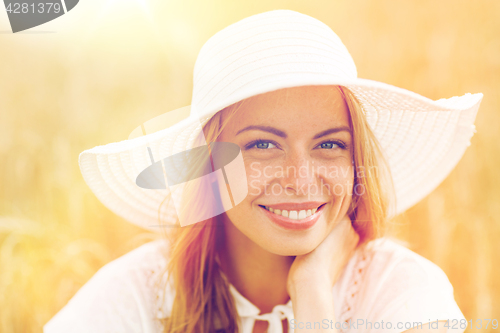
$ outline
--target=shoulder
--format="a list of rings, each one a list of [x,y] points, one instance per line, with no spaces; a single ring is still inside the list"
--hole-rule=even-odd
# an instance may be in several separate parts
[[[411,288],[419,288],[438,287],[453,290],[452,286],[443,270],[436,264],[411,250],[401,241],[394,239],[385,237],[371,241],[364,250],[364,255],[368,257],[367,272],[371,281],[378,284],[386,282],[388,280],[399,281],[398,286],[404,286],[404,289]]]
[[[363,268],[363,272],[357,272],[359,281],[358,299],[356,301],[356,314],[358,318],[399,322],[411,322],[420,321],[427,323],[431,320],[465,320],[454,299],[453,288],[444,271],[438,266],[429,260],[407,248],[401,241],[384,237],[372,241],[359,251],[358,260],[358,266]]]
[[[168,248],[166,241],[162,240],[157,240],[141,246],[102,267],[44,327],[44,333],[62,332],[157,332],[159,328],[159,322],[155,319],[161,315],[161,306],[158,302],[158,297],[161,293],[164,280]]]
[[[148,273],[153,274],[166,267],[166,262],[168,250],[168,245],[166,241],[162,239],[160,239],[144,244],[107,264],[100,269],[95,275],[114,277],[131,278],[130,274],[135,275],[143,276]]]

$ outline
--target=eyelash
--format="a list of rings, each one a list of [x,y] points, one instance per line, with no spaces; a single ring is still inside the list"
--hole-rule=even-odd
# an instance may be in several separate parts
[[[345,150],[347,147],[347,146],[343,141],[339,140],[328,140],[326,141],[321,143],[317,146],[321,146],[323,144],[328,143],[332,143],[338,146],[338,148]]]
[[[245,150],[251,149],[258,145],[258,144],[265,143],[269,143],[273,144],[278,147],[279,145],[275,142],[270,140],[258,139],[246,144],[245,146]],[[321,143],[317,145],[320,146],[323,144],[328,143],[332,143],[338,146],[338,148],[346,150],[347,146],[343,141],[339,140],[328,140]],[[266,149],[260,149],[263,150],[268,150]],[[333,149],[335,148],[330,148]]]
[[[273,144],[278,147],[279,146],[276,142],[269,140],[258,139],[249,143],[245,146],[245,150],[251,149],[256,147],[258,144],[265,143],[269,143]],[[259,149],[261,150],[268,150],[266,149]],[[260,148],[257,148],[258,149]]]

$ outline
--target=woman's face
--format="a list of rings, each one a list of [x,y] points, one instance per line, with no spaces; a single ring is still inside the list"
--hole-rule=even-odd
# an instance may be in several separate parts
[[[244,242],[250,240],[269,252],[288,256],[305,254],[315,249],[347,212],[350,205],[353,185],[352,142],[348,109],[339,91],[334,86],[304,86],[278,90],[249,98],[229,121],[217,141],[237,143],[242,151],[247,175],[248,195],[240,204],[223,214],[227,237],[232,237]]]

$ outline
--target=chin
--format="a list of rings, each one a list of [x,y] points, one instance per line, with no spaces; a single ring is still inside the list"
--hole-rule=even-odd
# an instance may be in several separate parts
[[[271,253],[283,256],[295,256],[304,255],[311,252],[318,247],[322,240],[315,241],[295,240],[278,240],[280,241],[275,241],[270,244],[259,244],[262,248]]]

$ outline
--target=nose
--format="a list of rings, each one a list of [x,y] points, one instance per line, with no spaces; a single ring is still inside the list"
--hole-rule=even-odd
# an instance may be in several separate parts
[[[299,195],[303,195],[307,194],[310,187],[317,183],[317,177],[314,173],[314,162],[308,154],[298,153],[287,154],[283,168],[283,177],[280,178],[280,183],[282,187],[289,192]]]

